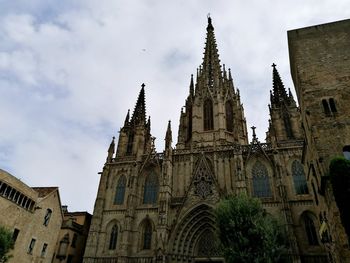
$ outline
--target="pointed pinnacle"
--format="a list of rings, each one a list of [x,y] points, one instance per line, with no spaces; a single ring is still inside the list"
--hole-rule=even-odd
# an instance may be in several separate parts
[[[191,74],[190,88],[189,93],[190,91],[190,96],[193,97],[194,95],[194,85],[193,78],[193,74]]]
[[[129,108],[125,119],[124,126],[128,125],[129,124],[130,114],[130,110]]]
[[[112,153],[113,155],[115,148],[115,140],[114,142],[115,138],[113,135],[112,140],[109,147],[108,152],[108,153]]]
[[[171,122],[169,119],[168,124],[165,138],[166,144],[165,142],[165,147],[168,148],[171,146],[172,138]]]

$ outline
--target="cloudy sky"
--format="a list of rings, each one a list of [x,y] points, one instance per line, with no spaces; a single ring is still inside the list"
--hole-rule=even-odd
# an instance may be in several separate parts
[[[202,61],[208,12],[212,16],[221,61],[231,68],[236,88],[240,89],[248,126],[256,125],[259,139],[264,141],[268,120],[268,99],[272,81],[271,64],[275,61],[286,87],[293,87],[290,75],[287,40],[287,30],[349,18],[349,2],[345,0],[297,0],[283,1],[261,0],[215,0],[180,0],[176,1],[156,0],[125,1],[115,0],[30,0],[0,0],[0,168],[6,170],[31,186],[59,186],[62,203],[68,205],[70,211],[85,210],[92,212],[99,179],[98,172],[102,170],[111,136],[117,136],[128,109],[133,109],[141,84],[146,83],[146,97],[147,113],[152,118],[152,133],[156,138],[157,150],[162,152],[167,121],[172,120],[174,141],[176,142],[179,114],[187,95],[190,78]]]

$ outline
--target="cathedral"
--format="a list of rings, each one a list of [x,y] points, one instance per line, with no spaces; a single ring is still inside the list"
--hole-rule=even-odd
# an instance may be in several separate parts
[[[314,199],[315,186],[307,180],[307,173],[302,161],[304,138],[301,122],[300,110],[290,90],[286,90],[275,64],[272,65],[272,85],[269,108],[270,118],[265,142],[260,142],[255,133],[255,127],[252,127],[252,140],[248,141],[246,121],[239,91],[234,85],[230,70],[220,63],[212,21],[209,16],[207,28],[203,61],[197,70],[196,76],[191,76],[188,95],[181,110],[177,141],[173,143],[173,134],[170,120],[165,135],[165,147],[163,152],[156,152],[152,135],[150,118],[146,116],[145,99],[145,85],[142,86],[132,113],[128,112],[120,131],[117,144],[113,139],[108,150],[107,158],[102,171],[84,258],[84,263],[108,263],[125,262],[140,263],[163,262],[225,262],[217,246],[215,218],[213,210],[220,200],[230,195],[245,193],[260,199],[266,212],[278,218],[288,232],[289,244],[288,259],[292,262],[328,262],[327,253],[322,243],[318,232],[320,225]]]

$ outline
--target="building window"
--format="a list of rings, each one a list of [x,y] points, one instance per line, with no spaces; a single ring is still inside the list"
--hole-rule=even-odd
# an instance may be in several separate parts
[[[124,200],[126,185],[126,179],[125,175],[122,175],[119,179],[117,184],[115,196],[114,200],[114,204],[123,204]]]
[[[324,112],[328,117],[330,114],[330,109],[328,103],[326,99],[323,99],[322,102],[323,107],[324,111]]]
[[[350,160],[350,145],[347,145],[343,147],[343,153],[344,157],[348,160]]]
[[[192,136],[192,104],[189,108],[188,106],[188,120],[187,135],[187,140],[190,140]]]
[[[214,125],[213,122],[213,105],[212,100],[208,98],[204,102],[203,108],[204,124],[204,129],[205,131],[209,130],[213,130]]]
[[[37,239],[32,238],[28,248],[28,252],[26,253],[31,254],[33,253],[33,252],[36,240]]]
[[[72,263],[73,261],[73,257],[75,256],[71,255],[68,255],[67,262],[68,263]]]
[[[76,244],[78,236],[75,232],[73,235],[73,236],[71,244],[71,247],[75,248],[76,246]]]
[[[317,192],[315,186],[313,182],[311,182],[311,184],[314,196],[316,204],[317,206],[319,202],[318,201],[318,197]]]
[[[144,225],[143,240],[143,249],[151,249],[152,235],[152,226],[150,221],[148,220],[146,220]]]
[[[291,124],[290,115],[286,112],[284,112],[283,115],[283,120],[286,132],[287,137],[288,139],[292,139],[294,138],[293,131]]]
[[[225,104],[226,118],[226,127],[227,131],[232,132],[233,132],[233,124],[234,120],[233,115],[233,108],[232,103],[231,101],[227,101]]]
[[[318,238],[317,239],[317,234],[313,219],[308,215],[304,215],[303,219],[304,222],[305,230],[309,244],[310,245],[319,245]]]
[[[19,234],[19,232],[20,230],[16,228],[15,227],[12,237],[13,243],[15,243]]]
[[[114,225],[112,228],[110,235],[109,246],[109,250],[113,250],[116,249],[117,240],[118,234],[118,229],[117,225]]]
[[[41,257],[45,257],[48,244],[46,243],[44,243],[42,249],[41,253]]]
[[[326,116],[330,116],[332,112],[333,113],[337,113],[336,105],[334,99],[332,98],[327,99],[329,100],[325,99],[322,99],[322,104],[324,111],[324,112]]]
[[[131,130],[128,135],[128,140],[127,144],[126,155],[132,155],[134,139],[134,134]]]
[[[68,248],[70,241],[69,233],[66,233],[63,238],[62,238],[60,242],[58,251],[56,257],[57,258],[59,258],[61,260],[66,258],[66,256]]]
[[[51,209],[47,209],[46,212],[44,219],[44,223],[43,224],[44,226],[48,226],[52,213],[52,210]]]
[[[159,187],[158,183],[158,179],[156,174],[154,173],[150,173],[146,178],[144,189],[144,193],[143,202],[145,204],[154,204],[157,202],[158,188]]]
[[[253,192],[254,196],[259,197],[270,197],[272,196],[271,189],[269,181],[268,172],[265,166],[259,161],[257,161],[254,165],[252,169],[253,185]]]
[[[332,113],[336,113],[337,111],[334,99],[332,98],[330,98],[329,101],[329,105]]]
[[[295,191],[297,195],[306,194],[308,194],[309,193],[307,185],[306,177],[305,176],[304,169],[301,163],[300,162],[295,160],[292,164],[292,173],[294,184]]]

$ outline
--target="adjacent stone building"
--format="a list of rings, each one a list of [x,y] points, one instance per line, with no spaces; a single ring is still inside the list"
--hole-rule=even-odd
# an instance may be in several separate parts
[[[57,242],[55,255],[52,261],[54,263],[79,263],[83,261],[83,256],[92,216],[87,212],[69,212],[66,205],[62,207],[64,217],[62,225]]]
[[[320,231],[328,251],[335,262],[350,262],[350,255],[348,239],[341,224],[338,211],[327,176],[331,159],[337,156],[344,156],[349,158],[350,146],[350,20],[336,22],[289,31],[288,36],[291,71],[299,102],[305,139],[303,162],[306,168],[307,179],[311,188],[319,223],[323,225]]]
[[[303,165],[304,147],[304,133],[300,119],[300,109],[296,104],[291,92],[286,90],[275,65],[272,66],[272,89],[270,93],[270,120],[265,144],[256,138],[254,126],[252,142],[248,142],[246,121],[239,91],[234,85],[230,70],[220,63],[212,21],[208,18],[207,33],[203,61],[198,69],[195,77],[191,76],[188,95],[183,108],[180,113],[180,121],[176,144],[173,148],[172,128],[169,121],[165,138],[165,147],[162,153],[156,153],[152,136],[150,117],[146,118],[145,97],[145,84],[141,89],[132,116],[128,111],[124,124],[120,130],[117,146],[113,138],[108,151],[108,155],[102,171],[84,258],[85,263],[130,262],[195,262],[224,261],[215,243],[215,221],[213,210],[220,199],[226,196],[242,192],[260,198],[267,212],[279,218],[288,232],[290,243],[289,258],[291,262],[326,262],[330,261],[328,251],[322,243],[318,233],[322,223],[319,219],[319,209],[314,196],[316,184],[309,179],[309,169]],[[269,87],[264,87],[268,96]]]
[[[59,192],[57,187],[30,187],[22,182],[18,179],[10,174],[0,169],[0,225],[4,226],[13,232],[13,238],[15,242],[14,249],[9,252],[13,257],[9,259],[9,263],[26,263],[30,262],[41,263],[48,263],[52,261],[58,235],[62,222],[62,216]]]

